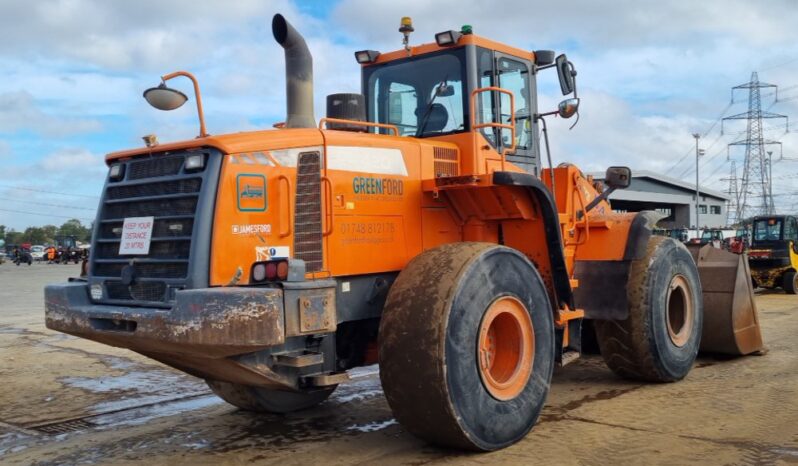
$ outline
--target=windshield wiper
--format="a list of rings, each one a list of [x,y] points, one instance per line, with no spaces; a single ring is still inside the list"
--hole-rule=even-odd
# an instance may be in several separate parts
[[[444,90],[447,86],[448,75],[439,83],[432,97],[428,103],[425,109],[422,119],[421,124],[416,132],[415,137],[419,137],[422,135],[428,121],[434,103],[436,98],[443,93]]]

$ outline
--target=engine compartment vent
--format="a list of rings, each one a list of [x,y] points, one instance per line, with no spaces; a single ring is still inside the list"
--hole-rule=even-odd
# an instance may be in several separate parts
[[[435,178],[459,176],[459,166],[460,162],[459,157],[459,150],[455,148],[434,147],[433,152]]]

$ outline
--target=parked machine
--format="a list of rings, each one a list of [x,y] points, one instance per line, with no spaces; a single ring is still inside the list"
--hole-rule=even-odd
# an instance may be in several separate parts
[[[55,237],[56,258],[56,262],[62,264],[67,264],[71,262],[77,265],[84,257],[84,252],[78,246],[77,241],[77,237],[73,235],[60,235]]]
[[[410,46],[411,21],[403,18],[404,48],[394,52],[360,51],[354,55],[362,67],[362,94],[337,94],[327,97],[327,115],[317,126],[313,111],[312,59],[304,39],[280,14],[271,23],[275,39],[286,50],[287,121],[274,130],[207,136],[201,119],[200,138],[161,145],[149,136],[146,147],[108,154],[109,172],[95,226],[87,277],[45,288],[47,327],[132,350],[206,380],[213,391],[235,406],[254,411],[283,412],[310,407],[326,399],[347,377],[346,369],[378,362],[384,392],[397,420],[410,432],[440,445],[490,451],[518,442],[534,425],[546,399],[554,368],[580,357],[582,320],[592,318],[601,352],[610,368],[623,377],[656,382],[680,381],[690,371],[699,348],[725,351],[726,347],[703,347],[704,299],[697,265],[684,245],[673,239],[650,235],[659,216],[653,212],[614,213],[606,199],[611,191],[629,186],[630,169],[612,166],[606,173],[606,189],[571,164],[542,167],[539,131],[546,135],[546,118],[569,118],[578,112],[574,67],[565,56],[542,50],[531,52],[475,36],[470,27],[436,34],[434,43]],[[729,276],[711,292],[729,302],[721,309],[725,327],[708,329],[727,338],[760,333],[757,325],[741,328],[735,313],[744,313],[756,322],[749,280],[736,281],[738,266],[720,266]],[[537,78],[553,67],[566,98],[555,111],[537,111]],[[177,108],[187,97],[163,84],[144,93],[149,102],[160,109]],[[731,350],[738,354],[757,350],[751,345]]]
[[[751,245],[748,253],[753,281],[756,286],[772,289],[780,287],[789,294],[798,294],[798,241],[798,223],[795,216],[783,215],[755,217],[752,222],[752,234]]]
[[[19,246],[14,248],[12,252],[12,259],[14,264],[18,266],[22,264],[32,265],[33,261],[33,257],[31,254],[29,247]]]

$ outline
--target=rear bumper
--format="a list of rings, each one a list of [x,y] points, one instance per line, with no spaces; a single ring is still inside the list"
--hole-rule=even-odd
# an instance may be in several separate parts
[[[114,346],[127,348],[146,354],[181,355],[208,358],[218,358],[258,351],[285,343],[285,331],[282,288],[214,288],[176,291],[174,308],[170,309],[114,306],[95,304],[89,299],[88,284],[81,282],[64,283],[45,287],[45,320],[48,328]]]

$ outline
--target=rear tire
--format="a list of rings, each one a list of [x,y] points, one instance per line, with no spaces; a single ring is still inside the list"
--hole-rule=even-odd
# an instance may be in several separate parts
[[[294,392],[277,390],[231,383],[207,379],[206,382],[213,392],[225,401],[241,409],[249,411],[280,414],[312,407],[326,400],[335,389],[335,387],[311,391]]]
[[[670,238],[652,237],[648,244],[645,258],[632,262],[627,283],[627,295],[629,306],[629,317],[624,320],[596,320],[594,323],[601,353],[607,365],[617,374],[626,378],[656,382],[671,382],[684,378],[691,369],[698,352],[703,321],[703,304],[701,287],[696,265],[686,247]]]
[[[798,276],[794,270],[789,270],[784,274],[783,278],[783,282],[782,286],[786,293],[791,294],[798,294]]]
[[[554,364],[554,335],[552,311],[547,292],[540,275],[526,257],[512,249],[487,243],[454,243],[426,251],[411,261],[399,275],[389,292],[379,331],[379,364],[383,390],[397,420],[411,433],[435,444],[457,448],[486,451],[506,447],[523,438],[537,421],[548,392]]]

